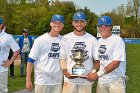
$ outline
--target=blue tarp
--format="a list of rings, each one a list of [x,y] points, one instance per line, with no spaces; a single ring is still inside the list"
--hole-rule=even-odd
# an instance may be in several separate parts
[[[123,38],[124,42],[126,43],[139,44],[140,44],[140,39],[138,38]],[[21,35],[13,35],[13,36],[15,39],[19,37]],[[39,36],[34,36],[32,37],[37,38]]]
[[[123,38],[124,42],[126,43],[139,44],[140,44],[140,39],[136,38]]]
[[[20,36],[22,35],[13,35],[14,39],[16,39]],[[37,38],[39,36],[34,36],[32,37]]]

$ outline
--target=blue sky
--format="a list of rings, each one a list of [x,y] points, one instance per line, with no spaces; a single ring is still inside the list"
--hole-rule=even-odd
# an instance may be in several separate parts
[[[78,6],[81,8],[84,8],[86,6],[93,12],[99,15],[99,14],[110,11],[118,6],[120,6],[122,4],[126,5],[127,1],[128,0],[59,0],[62,1],[72,1]]]

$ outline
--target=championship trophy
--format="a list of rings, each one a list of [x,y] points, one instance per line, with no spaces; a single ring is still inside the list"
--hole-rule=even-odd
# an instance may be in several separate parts
[[[71,58],[76,64],[73,66],[72,71],[72,76],[84,77],[85,75],[86,70],[83,64],[82,63],[88,58],[87,55],[87,51],[86,51],[83,49],[74,49],[72,50],[71,50],[73,54],[72,54]]]

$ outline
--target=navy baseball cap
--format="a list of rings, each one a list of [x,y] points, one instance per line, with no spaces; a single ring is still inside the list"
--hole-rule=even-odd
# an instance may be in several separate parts
[[[108,16],[102,16],[98,18],[98,26],[101,25],[108,25],[108,26],[112,25],[112,19]]]
[[[2,18],[0,18],[0,24],[4,23],[2,22]]]
[[[63,23],[64,25],[64,17],[63,16],[58,14],[54,14],[52,17],[51,22],[54,21],[59,21]]]
[[[75,14],[74,12],[73,19],[74,20],[81,20],[86,21],[86,15],[82,12],[76,12]]]

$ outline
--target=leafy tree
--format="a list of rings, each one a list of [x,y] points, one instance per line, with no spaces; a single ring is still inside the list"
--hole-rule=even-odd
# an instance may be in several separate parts
[[[113,24],[116,25],[120,25],[121,27],[121,36],[124,37],[129,37],[133,38],[140,37],[140,25],[139,27],[140,21],[140,1],[138,0],[128,0],[127,4],[126,5],[125,7],[123,4],[112,10],[111,12],[107,12],[101,15],[109,15],[113,20]]]

